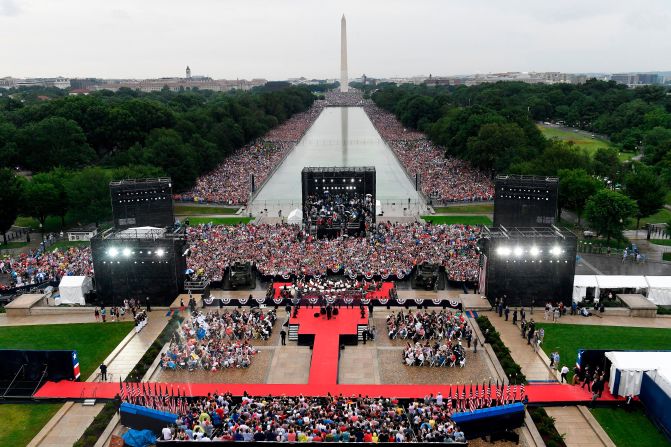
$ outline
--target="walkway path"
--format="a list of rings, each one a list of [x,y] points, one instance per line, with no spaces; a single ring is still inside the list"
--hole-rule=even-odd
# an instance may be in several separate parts
[[[481,312],[481,315],[487,316],[492,324],[499,333],[504,344],[510,349],[513,360],[521,366],[522,371],[529,381],[557,381],[556,372],[553,372],[536,351],[528,345],[526,340],[522,338],[519,326],[513,325],[511,321],[507,321],[493,312]],[[602,441],[604,434],[600,437],[587,419],[592,417],[589,413],[585,414],[576,407],[555,407],[546,409],[548,415],[555,418],[555,424],[559,433],[566,435],[565,442],[568,447],[583,447],[610,446],[614,444]]]
[[[47,447],[70,447],[79,439],[89,425],[102,409],[105,404],[99,403],[93,406],[84,406],[80,403],[68,402],[59,411],[43,428],[27,446],[32,447],[36,446]],[[169,321],[163,312],[157,311],[150,314],[149,322],[139,334],[130,333],[108,357],[105,362],[108,366],[108,373],[113,375],[113,380],[117,381],[126,377],[151,345]],[[95,380],[97,373],[88,378],[87,383]]]

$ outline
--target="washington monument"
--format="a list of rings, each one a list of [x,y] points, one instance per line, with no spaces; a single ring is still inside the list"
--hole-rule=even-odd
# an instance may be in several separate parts
[[[348,92],[348,78],[347,55],[347,43],[346,20],[344,13],[341,20],[341,61],[340,84],[340,92]]]

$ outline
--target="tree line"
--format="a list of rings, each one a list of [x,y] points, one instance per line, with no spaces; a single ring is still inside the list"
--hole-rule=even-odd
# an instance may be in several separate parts
[[[583,84],[557,84],[549,85],[502,82],[471,87],[384,86],[371,95],[377,105],[395,114],[405,126],[423,131],[435,143],[445,148],[446,154],[464,159],[493,176],[504,173],[560,176],[560,206],[575,211],[580,218],[584,211],[590,223],[607,238],[620,237],[629,217],[640,219],[656,212],[664,205],[666,192],[671,184],[671,98],[668,89],[656,85],[633,89],[611,82],[591,80]],[[572,143],[545,139],[536,123],[540,121],[549,121],[603,135],[613,143],[612,147],[599,148],[592,154]],[[620,151],[631,151],[643,154],[640,161],[622,163],[618,156]],[[608,217],[607,211],[616,215]]]
[[[65,96],[58,90],[49,101],[43,101],[29,89],[8,91],[0,97],[0,170],[0,207],[3,211],[0,226],[0,232],[5,233],[17,217],[11,210],[34,217],[42,223],[47,216],[70,216],[83,223],[102,221],[110,215],[108,182],[114,179],[166,175],[171,177],[176,191],[186,190],[193,185],[197,177],[213,169],[235,150],[261,136],[274,127],[310,107],[315,98],[309,87],[271,86],[249,92],[233,92],[225,93],[195,90],[183,92],[172,92],[167,89],[153,93],[143,93],[128,89],[95,92],[85,96]],[[28,171],[29,178],[15,178],[14,171]],[[40,93],[48,94],[49,90],[41,89]]]

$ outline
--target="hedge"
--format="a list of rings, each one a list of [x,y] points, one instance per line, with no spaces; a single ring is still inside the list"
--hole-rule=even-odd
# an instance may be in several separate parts
[[[564,440],[564,436],[558,433],[555,424],[555,419],[549,416],[542,407],[535,407],[533,408],[528,408],[529,413],[541,436],[547,447],[566,447]]]

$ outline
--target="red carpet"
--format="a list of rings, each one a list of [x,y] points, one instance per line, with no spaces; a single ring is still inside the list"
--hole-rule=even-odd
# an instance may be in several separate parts
[[[364,325],[368,324],[368,317],[361,318],[361,311],[357,308],[352,309],[340,308],[338,316],[333,316],[330,321],[324,314],[315,319],[314,314],[320,310],[317,308],[301,308],[298,313],[298,317],[289,319],[291,325],[298,324],[299,328],[298,334],[315,334],[309,378],[308,383],[312,385],[317,384],[336,384],[338,377],[339,349],[339,335],[355,335],[359,324]]]
[[[389,299],[389,295],[390,291],[394,288],[394,282],[383,282],[380,290],[366,293],[366,299]],[[274,298],[277,299],[280,297],[280,291],[285,285],[289,287],[293,284],[289,282],[273,282],[274,294]]]
[[[356,395],[381,396],[403,398],[422,398],[430,393],[436,395],[439,391],[445,396],[456,389],[454,385],[367,385],[325,384],[240,384],[208,383],[169,383],[160,385],[176,390],[184,390],[187,396],[205,396],[209,393],[220,392],[229,392],[235,395],[242,395],[245,391],[251,395],[295,395],[324,396],[328,393],[335,395],[343,394],[347,396]],[[57,383],[48,381],[33,397],[43,399],[77,399],[90,398],[111,399],[119,392],[119,383],[94,383],[61,381]],[[591,393],[576,386],[557,384],[528,384],[525,389],[530,403],[549,405],[571,405],[589,403],[591,399]],[[614,402],[623,398],[615,398],[606,391],[599,402]],[[464,385],[459,385],[460,392]]]

